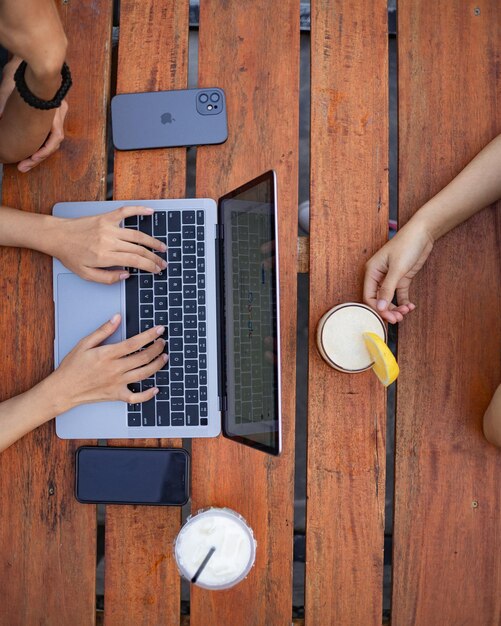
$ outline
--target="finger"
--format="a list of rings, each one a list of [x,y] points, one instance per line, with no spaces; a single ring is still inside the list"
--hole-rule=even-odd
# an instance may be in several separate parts
[[[165,326],[156,326],[126,340],[116,345],[116,352],[117,356],[125,356],[133,353],[152,342],[165,332]]]
[[[148,260],[152,261],[155,266],[159,266],[164,268],[167,266],[167,262],[164,259],[143,247],[142,245],[137,245],[124,240],[120,240],[120,242],[116,246],[115,252],[124,252],[141,256]]]
[[[379,260],[375,259],[368,262],[366,266],[366,270],[364,278],[363,293],[363,299],[365,303],[370,305],[372,308],[376,309],[378,290],[386,275],[386,268]]]
[[[125,375],[125,381],[127,385],[134,382],[138,382],[147,378],[151,377],[164,366],[168,359],[168,355],[162,354],[153,361],[147,365],[143,367],[130,371]]]
[[[99,345],[116,331],[121,321],[121,315],[117,313],[110,320],[105,323],[95,331],[80,341],[80,346],[84,349],[90,349]]]
[[[128,392],[123,399],[126,402],[130,404],[142,403],[152,399],[160,391],[156,386],[145,391],[136,393]]]
[[[164,339],[158,339],[147,348],[129,356],[123,357],[121,365],[124,372],[134,370],[151,362],[163,352],[166,343]]]
[[[164,252],[167,250],[167,246],[163,243],[156,239],[146,234],[136,230],[129,228],[124,228],[120,238],[123,240],[146,247],[147,248],[152,248],[162,252]]]
[[[122,270],[110,270],[94,268],[86,268],[86,270],[80,274],[83,279],[90,281],[105,284],[113,284],[122,280],[128,279],[130,275],[129,272]]]
[[[380,285],[377,295],[376,308],[380,313],[387,309],[393,298],[398,284],[402,277],[401,272],[397,269],[390,268],[384,279]]]
[[[276,241],[272,240],[270,241],[265,243],[261,245],[260,249],[262,254],[266,254],[274,251],[275,249],[275,242]]]
[[[136,216],[141,215],[151,215],[154,213],[154,209],[147,207],[139,206],[136,205],[132,206],[123,206],[107,214],[111,222],[117,224],[128,217]]]
[[[168,265],[161,259],[157,262],[136,253],[118,252],[110,254],[110,265],[115,265],[128,267],[132,267],[151,273],[158,273]]]

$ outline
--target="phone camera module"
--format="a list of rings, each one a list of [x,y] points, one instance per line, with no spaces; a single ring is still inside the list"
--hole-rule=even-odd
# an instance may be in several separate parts
[[[198,114],[206,116],[206,115],[213,116],[217,115],[224,111],[224,94],[221,90],[207,88],[203,88],[197,92],[195,103]]]

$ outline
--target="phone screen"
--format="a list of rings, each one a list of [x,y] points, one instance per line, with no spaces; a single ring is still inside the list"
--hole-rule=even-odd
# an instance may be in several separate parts
[[[189,497],[188,481],[189,469],[189,454],[183,449],[99,447],[80,447],[76,455],[77,464],[76,479],[76,499],[83,503],[136,504],[163,505],[184,505]]]

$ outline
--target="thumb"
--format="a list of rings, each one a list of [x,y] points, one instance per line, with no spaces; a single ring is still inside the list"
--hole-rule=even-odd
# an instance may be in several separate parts
[[[402,277],[398,271],[390,269],[387,274],[380,287],[379,287],[376,306],[377,310],[381,312],[387,310],[387,309],[393,298],[399,282]]]
[[[110,320],[105,323],[95,331],[83,339],[80,344],[83,349],[90,349],[99,345],[116,331],[121,321],[121,315],[117,313]]]

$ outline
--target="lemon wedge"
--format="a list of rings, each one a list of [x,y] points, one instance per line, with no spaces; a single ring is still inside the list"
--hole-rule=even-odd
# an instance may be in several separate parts
[[[376,334],[372,332],[364,332],[363,336],[366,347],[374,362],[372,369],[383,385],[387,387],[396,380],[399,374],[399,367],[395,358],[386,343]]]

